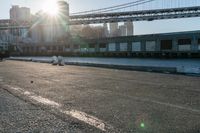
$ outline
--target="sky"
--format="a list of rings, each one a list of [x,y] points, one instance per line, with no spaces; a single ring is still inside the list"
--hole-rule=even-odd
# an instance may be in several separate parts
[[[148,22],[147,21],[135,22],[134,23],[134,33],[138,35],[139,34],[148,34],[161,33],[174,32],[185,31],[200,30],[200,18],[184,18],[186,19],[165,20],[160,20]],[[70,13],[78,12],[80,11],[91,10],[106,7],[120,4],[134,1],[136,0],[67,0],[70,5]],[[9,9],[10,9],[12,5],[16,5],[23,6],[31,8],[31,10],[32,14],[33,14],[40,10],[44,7],[45,3],[47,5],[49,0],[0,0],[0,19],[5,19],[9,18]],[[189,6],[196,5],[194,6],[200,5],[200,0],[155,0],[155,2],[146,5],[129,8],[127,10],[145,9],[156,8],[160,8],[167,7],[167,8],[175,6]],[[121,11],[126,11],[125,9]]]

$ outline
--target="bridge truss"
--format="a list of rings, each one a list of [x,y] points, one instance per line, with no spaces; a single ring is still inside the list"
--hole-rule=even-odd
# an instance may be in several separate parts
[[[200,17],[200,6],[195,6],[197,7],[192,7],[174,8],[165,9],[147,10],[140,11],[122,12],[109,13],[95,14],[77,15],[70,16],[70,24],[73,25],[85,24],[104,23],[117,22],[136,21],[149,21],[165,19],[172,19],[185,18],[196,17]]]

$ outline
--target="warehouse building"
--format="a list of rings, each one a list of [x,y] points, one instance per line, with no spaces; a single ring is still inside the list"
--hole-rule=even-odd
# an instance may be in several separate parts
[[[88,54],[92,56],[115,56],[132,57],[136,56],[149,57],[163,56],[176,57],[200,57],[200,31],[193,31],[189,32],[185,32],[167,33],[161,34],[139,35],[133,36],[115,37],[105,38],[93,39],[89,39],[79,38],[78,42],[76,37],[75,41],[72,40],[67,42],[61,42],[64,44],[60,44],[52,45],[53,46],[48,45],[48,47],[53,47],[51,48],[55,53],[56,49],[60,54],[69,55],[66,53],[75,53],[78,55],[86,55]],[[31,53],[31,51],[26,51],[26,49],[30,46],[24,46],[24,53]],[[81,49],[85,49],[83,53]],[[35,51],[38,52],[40,51]],[[44,50],[43,53],[44,55]]]

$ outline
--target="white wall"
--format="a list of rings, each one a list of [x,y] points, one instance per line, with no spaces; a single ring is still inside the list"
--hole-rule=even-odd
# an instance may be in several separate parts
[[[178,45],[178,50],[181,51],[190,51],[191,49],[191,45],[190,44],[188,45]]]

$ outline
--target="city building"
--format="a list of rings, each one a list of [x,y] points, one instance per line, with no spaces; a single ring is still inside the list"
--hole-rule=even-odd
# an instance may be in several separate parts
[[[131,36],[134,35],[134,28],[132,20],[131,22],[125,22],[124,25],[126,26],[127,30],[127,36]]]
[[[118,23],[117,22],[115,23],[110,23],[110,37],[112,37],[119,36]]]
[[[59,11],[62,15],[61,18],[62,16],[65,20],[65,22],[68,22],[69,20],[69,4],[64,0],[60,0],[56,3],[58,4]]]
[[[9,25],[15,26],[19,26],[24,25],[22,26],[29,25],[31,22],[32,17],[31,19],[31,17],[30,8],[25,7],[21,7],[17,5],[13,5],[11,9],[10,10],[10,21]],[[20,43],[29,43],[30,41],[29,28],[20,28],[16,29],[10,29],[9,31],[10,41],[10,45],[18,45]]]
[[[8,51],[9,43],[10,40],[9,35],[7,32],[8,31],[0,31],[0,51]]]
[[[107,37],[109,36],[108,26],[107,23],[104,23],[103,26],[104,32],[104,36]]]
[[[60,19],[59,24],[63,25],[62,26],[58,26],[57,28],[58,30],[58,34],[57,32],[58,37],[63,36],[68,32],[69,32],[70,28],[69,27],[69,4],[64,0],[60,0],[57,2],[59,10],[59,14],[58,14]]]
[[[11,40],[11,36],[8,29],[1,29],[0,32],[0,51],[7,51]],[[0,20],[0,27],[9,26],[11,22],[10,19],[4,19]]]
[[[64,50],[56,51],[54,52],[59,52],[60,55],[73,55],[74,52],[77,55],[89,54],[95,56],[109,56],[114,57],[114,56],[118,57],[121,56],[125,57],[129,56],[136,57],[175,57],[173,58],[180,57],[200,57],[200,31],[193,31],[189,32],[190,31],[186,32],[166,33],[158,34],[140,35],[130,36],[126,36],[106,38],[93,39],[80,38],[79,41],[75,41],[70,43],[71,46],[68,52]],[[49,53],[46,51],[30,51],[29,49],[32,47],[36,47],[38,46],[31,45],[29,46],[25,45],[21,47],[23,47],[24,51],[23,55],[29,55],[33,54],[34,56],[34,52],[38,52],[44,55]],[[40,47],[47,47],[45,48],[51,47],[51,49],[54,49],[55,45],[50,46],[46,45],[47,46],[44,45]],[[58,43],[57,50],[60,46]],[[79,44],[84,43],[83,46]],[[65,45],[62,46],[66,47]]]
[[[30,8],[24,7],[20,7],[17,5],[13,5],[11,9],[10,10],[10,18],[11,20],[16,22],[19,23],[25,21],[30,21],[31,19],[31,17]]]
[[[48,16],[49,15],[43,12],[38,12],[36,16],[34,17],[34,21],[36,24],[31,30],[32,37],[33,43],[52,43],[62,38],[66,38],[67,37],[70,30],[69,25],[69,5],[66,1],[62,0],[61,0],[57,2],[59,10],[59,11],[58,15],[56,19]],[[37,20],[41,20],[40,23],[37,23],[39,21]]]
[[[43,26],[37,25],[33,28],[32,28],[30,32],[31,32],[31,39],[32,41],[31,42],[36,44],[42,42],[44,42],[43,31]]]
[[[123,36],[132,36],[134,33],[134,29],[133,22],[125,22],[124,25],[122,25],[118,26],[118,23],[110,23],[110,37]]]
[[[128,30],[126,26],[125,25],[121,25],[120,27],[119,25],[120,36],[126,36],[127,34],[127,30]]]

